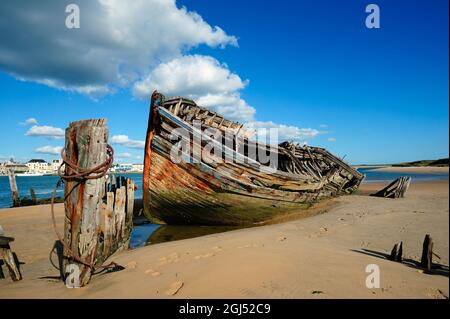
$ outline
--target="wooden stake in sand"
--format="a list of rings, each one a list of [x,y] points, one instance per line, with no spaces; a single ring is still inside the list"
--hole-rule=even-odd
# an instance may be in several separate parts
[[[14,170],[9,168],[8,173],[10,187],[13,203],[13,207],[16,207],[20,205],[19,196],[18,190],[15,177]]]
[[[433,242],[431,236],[428,234],[424,237],[423,248],[421,260],[421,267],[431,272],[432,264],[433,246]]]
[[[391,249],[391,254],[386,258],[389,260],[400,262],[402,262],[403,258],[402,256],[403,254],[403,242],[400,242],[400,244],[395,244],[392,250]]]

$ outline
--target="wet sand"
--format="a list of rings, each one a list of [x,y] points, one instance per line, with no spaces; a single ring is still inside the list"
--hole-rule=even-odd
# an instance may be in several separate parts
[[[366,254],[363,249],[384,253],[389,253],[395,243],[403,241],[405,258],[420,259],[423,238],[426,233],[431,234],[435,243],[434,250],[440,258],[435,257],[434,262],[448,266],[449,202],[447,181],[413,183],[404,199],[390,199],[370,197],[366,195],[384,186],[376,183],[363,184],[357,194],[334,199],[327,203],[325,213],[302,219],[154,245],[116,254],[109,259],[127,267],[121,272],[95,276],[87,287],[76,289],[67,289],[61,281],[40,278],[46,276],[58,276],[58,271],[49,264],[49,253],[56,238],[51,226],[48,206],[40,206],[0,210],[0,223],[7,234],[17,238],[12,247],[24,263],[21,267],[24,278],[21,282],[12,282],[8,277],[0,282],[0,298],[445,298],[448,294],[449,281],[448,276],[426,274],[415,268]],[[367,274],[365,270],[368,264],[377,264],[380,269],[381,288],[368,289],[365,284]],[[63,225],[63,204],[57,206],[57,223]]]

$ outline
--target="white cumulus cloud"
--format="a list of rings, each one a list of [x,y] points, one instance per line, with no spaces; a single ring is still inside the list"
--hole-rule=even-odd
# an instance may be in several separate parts
[[[290,126],[281,124],[277,124],[271,121],[253,121],[245,124],[245,128],[251,132],[253,132],[254,136],[268,140],[271,134],[270,130],[272,129],[273,134],[276,134],[276,140],[275,142],[279,143],[286,140],[290,141],[301,142],[306,142],[307,139],[314,138],[321,133],[317,129],[309,128],[302,128],[295,126]]]
[[[148,97],[154,89],[156,89],[168,95],[186,95],[201,96],[207,94],[217,94],[237,91],[245,87],[248,81],[243,81],[238,75],[231,72],[226,65],[209,56],[191,55],[174,59],[168,62],[159,65],[143,80],[135,84],[134,89],[135,94],[139,96]]]
[[[211,47],[238,46],[236,37],[228,35],[219,27],[208,24],[199,14],[177,6],[175,0],[135,0],[131,1],[113,0],[79,0],[75,2],[80,7],[80,29],[69,29],[65,27],[66,10],[66,1],[42,0],[40,1],[16,1],[13,6],[9,1],[0,1],[0,69],[9,73],[22,80],[30,80],[57,88],[92,95],[100,95],[111,92],[115,87],[125,87],[131,85],[136,79],[140,78],[161,61],[168,61],[182,54],[191,48],[203,44]]]
[[[33,119],[32,117],[27,119],[23,122],[21,122],[18,124],[25,125],[37,125],[38,123],[38,122],[34,117]]]
[[[132,140],[126,135],[114,135],[111,139],[112,143],[115,144],[121,145],[130,148],[139,149],[143,149],[145,146],[145,141],[136,140]]]
[[[99,97],[122,88],[131,88],[136,96],[147,98],[155,88],[167,95],[183,95],[193,98],[197,103],[220,113],[230,119],[242,122],[257,122],[255,108],[242,98],[241,92],[249,83],[223,63],[210,56],[188,55],[192,48],[204,45],[214,48],[238,45],[236,36],[227,34],[224,30],[205,21],[199,14],[184,7],[178,7],[175,0],[79,0],[75,2],[79,7],[81,28],[77,29],[65,28],[66,8],[67,3],[63,1],[42,0],[38,1],[16,1],[13,6],[7,1],[0,1],[0,69],[21,80],[32,81],[58,89]],[[49,126],[38,126],[37,121],[28,123],[31,127],[25,135],[32,136],[43,136],[51,138],[64,138],[64,130]],[[315,130],[280,125],[270,122],[264,122],[281,128],[282,136],[293,139],[300,139],[309,134],[314,134]],[[117,135],[114,143],[130,148],[143,149],[145,141],[131,140],[125,135]]]
[[[65,134],[64,130],[60,128],[49,126],[42,126],[34,125],[26,132],[25,136],[39,136],[51,138],[64,138]]]
[[[247,104],[240,96],[239,91],[244,88],[248,84],[248,80],[243,80],[236,74],[230,71],[228,66],[209,56],[195,55],[191,55],[174,59],[166,63],[162,63],[149,73],[148,76],[134,85],[134,94],[141,97],[148,97],[151,93],[155,89],[168,96],[176,96],[178,95],[192,97],[198,104],[209,108],[220,113],[233,120],[244,121],[252,120],[255,113],[255,109]]]
[[[59,155],[61,153],[62,147],[60,146],[43,146],[35,149],[35,152],[38,153],[55,155]]]

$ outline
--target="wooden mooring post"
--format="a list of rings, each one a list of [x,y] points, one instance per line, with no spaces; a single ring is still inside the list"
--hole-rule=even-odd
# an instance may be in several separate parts
[[[11,206],[16,207],[20,205],[19,196],[16,180],[14,171],[13,169],[9,169],[8,172],[9,181],[13,205]]]
[[[132,219],[133,204],[129,205],[129,198],[134,198],[134,187],[132,193],[129,193],[126,185],[116,185],[116,190],[110,191],[112,186],[107,183],[106,169],[100,167],[99,171],[91,172],[80,179],[76,176],[109,162],[108,167],[112,164],[112,148],[108,154],[108,130],[105,119],[97,119],[72,122],[66,130],[65,157],[66,164],[65,169],[65,212],[64,241],[66,246],[64,250],[65,260],[64,259],[65,279],[69,274],[73,277],[74,263],[78,270],[77,272],[80,286],[84,286],[89,283],[94,269],[101,266],[106,259],[117,250],[127,247],[131,233],[131,228],[127,223],[130,210]]]

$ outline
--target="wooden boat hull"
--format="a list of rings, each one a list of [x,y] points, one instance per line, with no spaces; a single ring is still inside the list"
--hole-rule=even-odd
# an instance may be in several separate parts
[[[310,207],[312,203],[326,196],[322,194],[318,199],[316,194],[310,194],[306,193],[296,202],[254,197],[249,195],[214,190],[208,183],[192,174],[156,152],[152,152],[151,158],[152,168],[150,174],[151,185],[148,191],[148,199],[144,202],[147,206],[144,211],[150,220],[157,223],[179,224],[214,225],[244,225],[256,223],[270,219],[281,214],[286,214],[291,211]],[[196,172],[200,175],[205,175],[200,171]],[[191,169],[198,170],[196,167]]]
[[[174,144],[166,134],[176,128],[183,128],[192,136],[203,133],[163,106],[162,101],[152,100],[145,151],[143,188],[143,203],[145,217],[156,223],[205,225],[251,225],[266,221],[278,216],[309,207],[322,199],[350,192],[357,188],[362,178],[359,173],[349,168],[338,170],[338,166],[330,166],[325,176],[312,176],[300,173],[296,175],[286,172],[267,173],[258,161],[250,161],[243,163],[230,163],[219,160],[212,164],[204,161],[195,162],[189,153],[184,155],[189,159],[175,164],[170,154]],[[234,151],[234,159],[244,155]],[[204,148],[203,144],[197,146]]]

